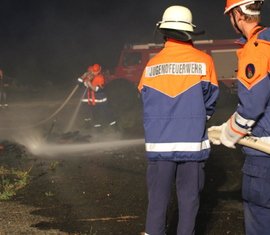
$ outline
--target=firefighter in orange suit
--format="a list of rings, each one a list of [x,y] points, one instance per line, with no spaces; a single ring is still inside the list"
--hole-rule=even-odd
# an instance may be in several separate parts
[[[93,127],[100,127],[105,124],[109,124],[111,126],[116,124],[116,122],[113,118],[112,113],[109,109],[107,102],[107,97],[104,91],[105,80],[103,75],[101,72],[101,67],[98,63],[88,67],[87,72],[82,75],[78,80],[84,84],[87,89],[84,96],[82,100],[83,103],[87,104],[87,113],[91,113],[89,109],[92,109],[92,113],[94,121]],[[90,121],[91,117],[87,116],[85,121]]]
[[[194,30],[195,26],[192,22],[192,14],[188,8],[181,6],[171,6],[165,10],[161,21],[157,24],[157,28],[165,38],[165,44],[163,49],[149,61],[143,73],[138,87],[142,97],[144,118],[145,142],[146,153],[148,160],[147,176],[148,204],[145,234],[152,235],[164,235],[166,231],[166,214],[171,195],[171,187],[175,181],[178,200],[178,207],[179,217],[177,235],[195,235],[195,221],[199,206],[200,193],[204,186],[204,166],[210,152],[210,144],[206,130],[206,122],[213,115],[219,91],[216,74],[212,58],[207,54],[194,48],[192,41],[192,37],[197,34]]]
[[[221,130],[221,135],[219,139],[211,139],[214,144],[222,144],[230,148],[235,148],[235,143],[245,135],[251,134],[261,140],[270,144],[270,44],[270,29],[260,25],[260,17],[263,0],[227,0],[225,12],[230,18],[231,24],[237,33],[242,34],[242,38],[238,41],[244,46],[237,51],[238,61],[238,91],[239,103],[236,110],[229,120],[220,126],[211,127],[210,130]],[[242,195],[244,208],[245,234],[250,235],[266,235],[270,234],[270,155],[247,147],[243,147],[243,151],[245,155],[245,161],[243,167]]]

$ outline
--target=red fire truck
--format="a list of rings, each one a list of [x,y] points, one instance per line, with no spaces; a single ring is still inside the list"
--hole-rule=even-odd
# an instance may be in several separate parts
[[[108,94],[114,108],[121,116],[129,110],[133,109],[138,99],[138,94],[137,87],[144,68],[149,59],[159,52],[163,48],[163,44],[149,43],[145,44],[138,44],[126,45],[121,52],[118,64],[113,72],[107,77],[108,79],[107,88]],[[202,50],[211,55],[214,60],[215,65],[219,81],[219,85],[221,89],[224,92],[232,94],[236,94],[236,82],[235,71],[237,68],[237,62],[236,51],[239,47],[239,45],[235,43],[236,39],[228,39],[224,40],[202,40],[194,41],[194,46],[201,50]]]

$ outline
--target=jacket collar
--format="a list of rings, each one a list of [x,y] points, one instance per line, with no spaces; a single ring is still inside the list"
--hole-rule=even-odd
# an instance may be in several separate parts
[[[178,46],[191,46],[193,45],[192,41],[188,41],[186,42],[180,41],[173,39],[169,38],[165,43],[165,47]]]
[[[244,44],[249,40],[260,31],[263,29],[264,29],[264,27],[260,25],[258,25],[252,29],[248,37],[249,38],[247,38],[243,36],[237,41],[239,44]]]

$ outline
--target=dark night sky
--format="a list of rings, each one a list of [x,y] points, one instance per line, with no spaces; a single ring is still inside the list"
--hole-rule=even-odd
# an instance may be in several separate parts
[[[120,0],[116,1],[102,0],[0,0],[0,64],[8,75],[20,80],[29,82],[41,80],[60,81],[66,82],[76,78],[92,63],[100,63],[106,68],[110,68],[116,64],[121,48],[125,43],[140,42],[153,42],[161,37],[153,35],[156,22],[161,20],[163,11],[169,6],[178,4],[189,7],[193,14],[193,23],[200,29],[206,29],[206,34],[201,39],[221,39],[238,37],[231,28],[228,17],[223,15],[225,0],[184,0],[180,1],[132,0]],[[264,2],[263,23],[268,24],[269,18],[270,2]]]

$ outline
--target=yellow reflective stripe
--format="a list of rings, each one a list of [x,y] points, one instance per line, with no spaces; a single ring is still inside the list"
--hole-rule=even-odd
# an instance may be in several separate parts
[[[163,143],[147,143],[145,144],[146,148],[146,151],[153,152],[162,152],[181,151],[192,152],[199,151],[207,149],[210,149],[210,144],[209,140],[206,140],[202,142],[189,142]]]

